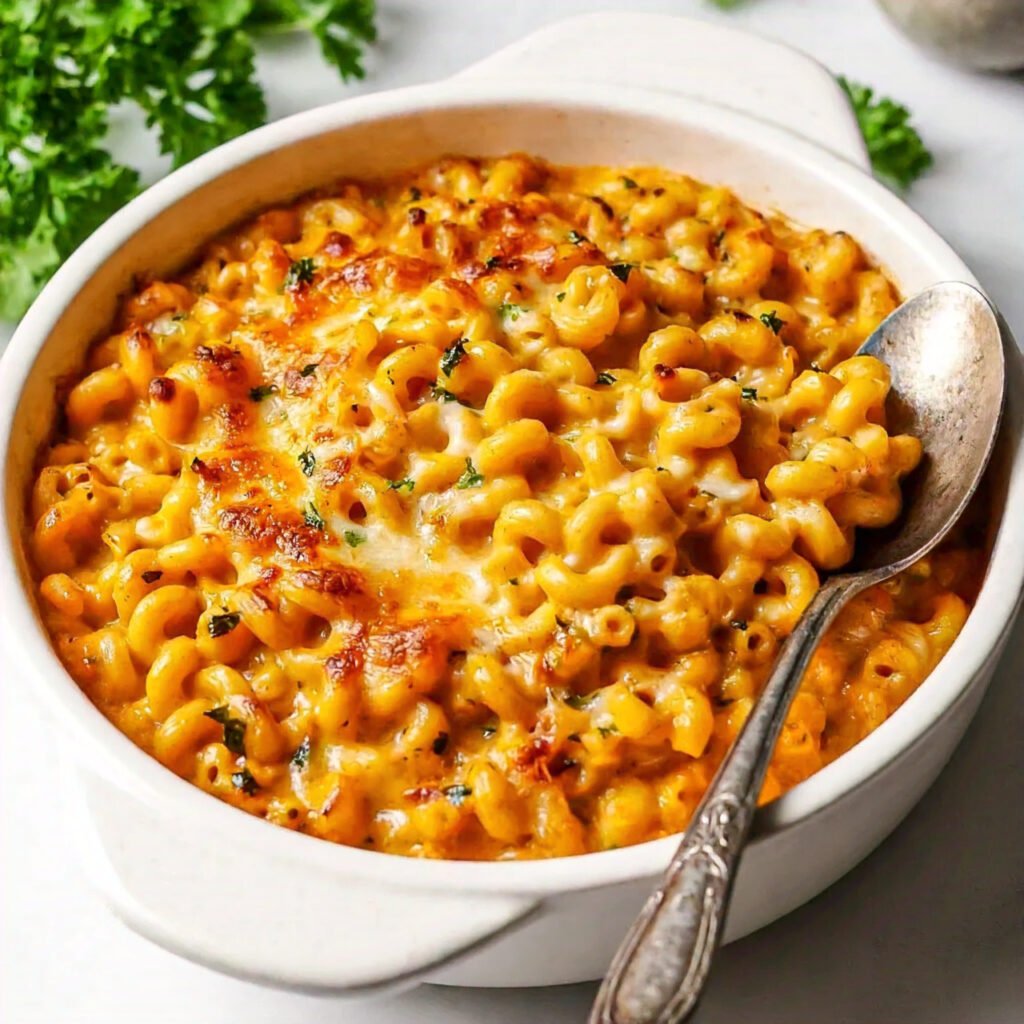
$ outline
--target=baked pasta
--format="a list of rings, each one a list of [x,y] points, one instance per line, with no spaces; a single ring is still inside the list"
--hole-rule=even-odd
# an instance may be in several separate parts
[[[750,209],[729,192],[662,169],[561,168],[519,155],[493,160],[448,159],[387,182],[345,182],[263,215],[208,245],[200,262],[174,281],[149,281],[124,301],[115,332],[92,347],[82,374],[58,387],[59,420],[31,487],[29,548],[46,625],[66,669],[112,723],[171,769],[219,798],[279,825],[354,846],[408,855],[480,859],[536,858],[615,848],[682,830],[759,692],[776,652],[827,572],[849,562],[856,529],[889,525],[901,510],[900,482],[922,455],[917,439],[886,433],[887,368],[855,350],[898,300],[891,284],[847,234],[804,229]],[[924,679],[963,625],[974,585],[970,552],[952,547],[850,603],[820,647],[789,714],[761,798],[768,801],[818,770],[884,721]]]

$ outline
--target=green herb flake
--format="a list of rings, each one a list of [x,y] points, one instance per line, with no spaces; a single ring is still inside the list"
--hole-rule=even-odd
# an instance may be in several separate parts
[[[595,694],[580,694],[572,693],[564,698],[564,702],[570,707],[576,710],[584,710],[592,703],[595,698]]]
[[[327,526],[315,503],[311,501],[307,503],[304,512],[304,520],[306,525],[319,531],[324,531]]]
[[[310,449],[305,449],[298,457],[298,459],[302,473],[307,477],[312,477],[315,470],[316,462],[315,456]]]
[[[910,115],[907,108],[888,98],[876,98],[872,89],[839,76],[838,81],[848,97],[855,113],[875,174],[900,188],[907,188],[933,165],[934,159],[917,132],[910,124]]]
[[[597,374],[595,383],[598,385],[610,385],[616,382],[617,378],[607,371],[603,371]]]
[[[460,338],[454,342],[444,350],[440,363],[440,368],[444,375],[450,377],[452,372],[456,367],[467,355],[465,348],[465,340]]]
[[[563,302],[566,296],[566,291],[561,291],[556,294],[556,298],[558,302]]]
[[[431,394],[434,399],[443,403],[458,402],[458,396],[446,389],[435,384],[431,389]]]
[[[405,490],[410,493],[414,491],[415,481],[409,477],[398,480],[392,480],[387,482],[387,489],[397,491]]]
[[[639,186],[635,180],[627,176],[622,176],[621,179],[624,188],[632,190],[633,189],[637,189]]]
[[[631,270],[635,268],[635,264],[627,263],[617,263],[609,265],[608,269],[623,283],[627,282]]]
[[[309,363],[304,366],[300,372],[300,377],[306,378],[315,374],[320,363]]]
[[[571,229],[567,235],[567,240],[571,243],[578,246],[589,241],[587,237],[575,229]]]
[[[759,396],[756,388],[750,387],[741,387],[741,395],[744,400],[751,401],[757,401]]]
[[[470,787],[464,784],[456,784],[445,787],[443,790],[445,797],[456,807],[461,806],[467,798],[471,795],[472,791]]]
[[[308,766],[311,752],[311,738],[307,735],[303,739],[299,746],[293,754],[290,760],[291,765],[301,770]]]
[[[245,755],[244,739],[246,728],[246,724],[243,720],[232,717],[230,713],[230,709],[226,704],[204,712],[204,716],[210,718],[223,726],[223,741],[228,750],[237,755]]]
[[[457,489],[467,489],[481,485],[485,479],[483,475],[476,471],[470,458],[465,458],[465,470],[455,485]]]
[[[235,629],[239,623],[241,618],[239,613],[230,612],[222,614],[212,615],[208,622],[208,629],[209,635],[213,638],[217,638],[225,635]]]
[[[355,548],[365,543],[368,539],[365,534],[355,530],[344,530],[343,537],[345,541],[350,547]]]
[[[617,727],[614,723],[607,726],[598,726],[598,731],[603,738],[606,738],[619,732]]]
[[[301,286],[311,284],[315,275],[315,261],[309,257],[303,257],[291,263],[284,279],[284,288],[288,290],[295,290]]]
[[[497,727],[491,723],[487,725],[483,726],[481,730],[483,737],[489,739],[494,737],[497,732]]]
[[[762,323],[777,335],[786,323],[777,316],[776,311],[773,310],[768,312],[760,314],[759,318]]]
[[[489,256],[484,262],[485,269],[492,270],[501,266],[501,258],[497,256]]]
[[[746,631],[748,628],[748,624],[746,620],[740,619],[733,619],[730,623],[731,628],[741,631]]]
[[[520,316],[524,315],[527,311],[523,306],[513,303],[507,302],[500,305],[497,310],[499,317],[514,322],[518,320]]]
[[[276,384],[265,384],[252,388],[249,392],[249,398],[256,403],[260,403],[266,398],[271,396],[277,394],[279,390]]]
[[[231,779],[234,786],[242,791],[247,795],[252,796],[260,789],[255,779],[247,768],[245,768],[232,774]]]

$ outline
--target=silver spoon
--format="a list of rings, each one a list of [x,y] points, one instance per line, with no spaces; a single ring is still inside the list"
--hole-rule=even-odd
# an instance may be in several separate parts
[[[964,283],[950,282],[933,286],[902,305],[881,324],[859,351],[885,361],[891,372],[893,388],[887,413],[890,432],[915,434],[922,441],[925,457],[904,488],[905,510],[900,522],[887,530],[860,533],[853,570],[826,579],[779,652],[775,666],[753,710],[703,798],[663,878],[617,952],[591,1011],[590,1024],[678,1024],[688,1018],[698,1002],[721,938],[732,887],[774,745],[816,644],[844,604],[858,592],[892,577],[924,556],[945,536],[966,507],[981,478],[995,442],[1004,395],[1004,359],[998,315],[978,290]]]

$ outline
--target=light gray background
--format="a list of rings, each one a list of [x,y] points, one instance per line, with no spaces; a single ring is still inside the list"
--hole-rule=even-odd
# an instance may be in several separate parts
[[[848,877],[804,909],[722,953],[699,1022],[709,1024],[1018,1024],[1024,1020],[1024,633],[1019,625],[988,698],[951,765],[899,831]],[[963,254],[1024,341],[1024,78],[974,76],[933,63],[898,36],[868,0],[750,0],[738,11],[724,15],[702,0],[650,2],[562,0],[381,0],[381,41],[365,84],[345,87],[320,62],[313,45],[280,41],[262,55],[260,69],[275,117],[358,92],[426,81],[448,74],[560,16],[601,9],[659,11],[726,20],[803,48],[831,67],[906,102],[936,158],[935,171],[913,188],[908,200]],[[346,1004],[263,990],[193,966],[137,938],[109,916],[81,879],[61,795],[69,767],[59,759],[60,737],[49,731],[23,692],[31,681],[9,677],[0,659],[3,907],[0,955],[0,1017],[9,1024],[300,1024],[572,1024],[584,1021],[594,987],[509,991],[423,989],[377,1004]],[[152,147],[129,120],[117,136],[136,161],[152,172],[160,167]],[[743,73],[722,54],[722,75]]]

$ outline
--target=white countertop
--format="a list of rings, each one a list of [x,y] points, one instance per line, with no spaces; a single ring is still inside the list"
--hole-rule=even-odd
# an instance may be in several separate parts
[[[1024,1015],[1024,629],[1020,623],[989,694],[949,768],[903,826],[868,860],[817,900],[757,935],[723,950],[698,1021],[713,1024],[1019,1024]],[[905,102],[936,158],[935,170],[913,188],[908,200],[962,253],[1024,342],[1024,78],[974,76],[933,63],[901,39],[868,0],[753,0],[727,15],[701,0],[380,0],[382,41],[366,83],[345,87],[319,62],[313,46],[278,41],[260,63],[274,117],[355,93],[429,80],[453,71],[561,16],[609,8],[689,14],[745,26],[803,48],[832,68]],[[1,671],[0,756],[4,829],[0,835],[3,903],[0,939],[0,1018],[11,1024],[410,1024],[571,1024],[585,1020],[593,985],[543,990],[459,990],[425,987],[386,1002],[352,1004],[269,991],[224,977],[176,958],[129,932],[108,914],[82,880],[60,796],[69,767],[57,757],[58,743],[19,688],[28,684]],[[143,163],[151,147],[131,144]]]

